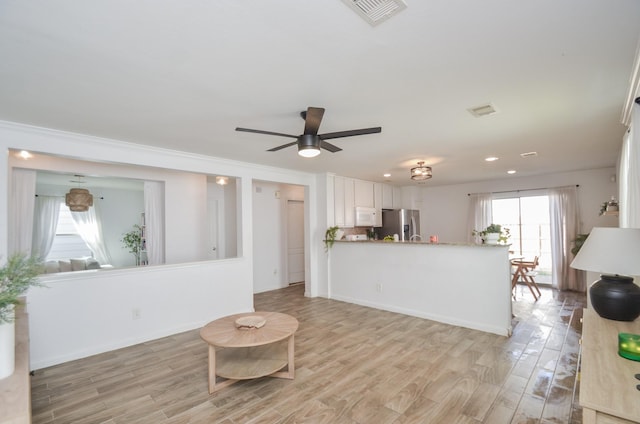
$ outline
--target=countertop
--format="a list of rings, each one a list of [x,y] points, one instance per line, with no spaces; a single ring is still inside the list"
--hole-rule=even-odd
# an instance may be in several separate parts
[[[343,239],[341,240],[335,240],[335,242],[342,243],[352,244],[365,243],[372,244],[395,245],[410,245],[449,246],[457,246],[480,247],[507,247],[511,245],[499,244],[494,245],[488,244],[480,244],[464,242],[444,243],[440,242],[436,243],[432,243],[428,241],[395,241],[373,240],[357,240],[351,241]]]

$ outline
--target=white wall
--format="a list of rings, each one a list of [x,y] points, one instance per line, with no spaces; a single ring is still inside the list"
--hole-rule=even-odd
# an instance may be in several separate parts
[[[578,193],[581,218],[581,232],[589,232],[593,226],[617,226],[617,217],[599,216],[600,205],[612,196],[617,194],[617,183],[611,179],[615,174],[615,168],[602,168],[598,169],[543,175],[532,177],[510,178],[466,184],[426,187],[411,191],[403,190],[406,207],[418,207],[421,211],[421,231],[424,237],[438,234],[440,242],[454,242],[467,241],[467,219],[469,207],[469,193],[489,192],[557,187],[571,185],[579,185]]]
[[[305,234],[311,234],[305,247],[308,252],[307,293],[317,293],[321,245],[319,234],[325,230],[324,222],[319,223],[316,210],[326,208],[316,186],[317,175],[132,144],[124,142],[27,126],[0,121],[0,175],[7,176],[0,180],[0,258],[6,258],[8,250],[8,184],[10,172],[10,149],[26,150],[82,160],[171,169],[179,174],[192,173],[233,176],[237,178],[236,194],[240,207],[237,211],[238,233],[237,246],[239,258],[224,260],[90,272],[79,275],[53,275],[41,277],[48,287],[30,290],[27,298],[30,324],[32,368],[36,369],[200,326],[207,321],[235,312],[253,310],[253,237],[251,180],[260,180],[305,186],[307,219],[305,223]],[[190,239],[169,230],[174,242],[170,251],[178,253]],[[178,211],[186,206],[175,200],[166,218],[181,216]],[[135,321],[131,315],[134,308],[141,309],[141,318]],[[94,169],[89,167],[78,172],[92,176]],[[190,222],[179,222],[185,231],[189,231]],[[195,194],[206,193],[206,188],[193,190]],[[178,192],[179,185],[168,192]],[[183,183],[194,182],[186,178]]]
[[[511,286],[507,246],[447,245],[443,244],[376,242],[336,242],[330,252],[330,272],[331,298],[433,320],[506,336],[511,333]]]

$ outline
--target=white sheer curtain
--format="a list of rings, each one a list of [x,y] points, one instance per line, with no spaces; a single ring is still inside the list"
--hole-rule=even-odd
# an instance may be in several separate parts
[[[624,138],[619,167],[619,226],[622,228],[640,228],[640,107],[637,103],[633,105],[632,117],[630,129]]]
[[[472,236],[472,232],[475,230],[482,230],[491,224],[492,218],[492,193],[476,193],[469,195],[470,202],[469,205],[469,210],[467,224],[467,236],[469,242],[477,242],[476,237]]]
[[[36,170],[16,169],[11,173],[12,180],[9,205],[8,250],[10,254],[21,252],[30,256],[32,245],[33,222],[35,202],[36,178]]]
[[[111,258],[104,242],[102,230],[97,210],[97,203],[94,203],[94,206],[89,208],[87,212],[71,212],[77,230],[80,236],[91,250],[96,260],[102,265],[111,264]]]
[[[63,197],[49,196],[43,196],[41,195],[35,198],[35,209],[33,225],[33,229],[32,256],[36,257],[43,262],[50,251],[55,238],[59,215],[60,207],[63,201]]]
[[[571,252],[572,244],[579,232],[578,194],[575,186],[552,188],[548,190],[551,240],[552,270],[552,286],[560,290],[570,290],[582,292],[586,291],[585,275],[583,271],[576,270],[570,267],[573,257]]]
[[[144,188],[145,218],[145,230],[147,257],[148,265],[156,265],[165,263],[164,234],[164,183],[152,181],[144,181]]]

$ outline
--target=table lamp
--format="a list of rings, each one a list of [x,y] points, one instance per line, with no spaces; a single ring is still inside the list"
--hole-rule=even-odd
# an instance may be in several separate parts
[[[593,309],[603,318],[620,321],[634,321],[640,314],[640,286],[635,284],[632,276],[640,276],[640,229],[632,228],[613,228],[597,227],[592,230],[570,266],[576,269],[602,273],[601,279],[593,283],[589,289],[590,298]]]

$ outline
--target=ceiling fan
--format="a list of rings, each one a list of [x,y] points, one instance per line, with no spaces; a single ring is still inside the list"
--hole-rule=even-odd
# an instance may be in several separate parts
[[[305,120],[305,125],[303,134],[299,135],[293,135],[261,130],[236,127],[236,131],[240,131],[270,135],[287,137],[296,139],[296,141],[278,146],[267,151],[277,151],[297,144],[298,148],[298,155],[305,157],[312,157],[317,156],[322,148],[333,153],[343,150],[325,140],[332,139],[377,133],[381,133],[381,127],[377,127],[351,130],[322,134],[318,134],[319,127],[322,120],[325,108],[310,107],[305,111],[300,112],[301,117]]]

